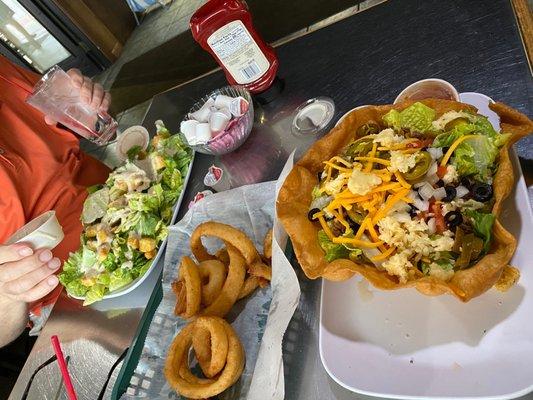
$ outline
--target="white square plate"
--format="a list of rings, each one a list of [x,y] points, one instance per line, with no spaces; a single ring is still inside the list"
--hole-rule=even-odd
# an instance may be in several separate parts
[[[530,267],[533,257],[533,218],[524,179],[516,156],[513,151],[512,159],[517,180],[515,189],[506,201],[500,218],[503,224],[518,240],[518,247],[511,264],[521,269],[521,281],[506,293],[501,293],[493,289],[465,304],[450,296],[426,297],[412,289],[393,291],[381,291],[371,288],[357,276],[345,282],[323,281],[320,320],[320,354],[324,367],[333,379],[347,389],[364,394],[389,398],[412,399],[512,399],[533,391],[533,271]],[[482,114],[489,116],[493,125],[500,122],[487,112],[488,97],[474,93],[462,93],[461,100],[476,106]]]

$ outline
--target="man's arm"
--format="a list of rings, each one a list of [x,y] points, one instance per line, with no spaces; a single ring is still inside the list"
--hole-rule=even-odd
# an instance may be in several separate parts
[[[27,304],[40,299],[52,291],[58,285],[58,279],[54,274],[62,264],[58,258],[54,258],[51,251],[47,249],[38,250],[34,252],[30,247],[24,244],[15,244],[8,246],[0,246],[0,347],[5,346],[18,337],[26,325],[28,318]]]
[[[14,301],[4,296],[0,296],[0,348],[14,341],[24,330],[28,321],[28,308],[26,303],[21,301]]]

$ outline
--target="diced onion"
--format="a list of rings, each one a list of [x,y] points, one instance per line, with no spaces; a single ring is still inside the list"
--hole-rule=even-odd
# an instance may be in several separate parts
[[[437,148],[429,147],[427,150],[430,154],[433,160],[436,161],[442,158],[443,156],[443,152],[442,148]]]
[[[440,187],[440,188],[435,189],[433,195],[436,200],[440,200],[446,197],[446,190],[444,187]]]
[[[436,162],[435,162],[433,163],[432,163],[427,172],[427,176],[429,176],[436,175],[437,173],[438,166]]]
[[[418,191],[420,196],[423,200],[429,200],[434,194],[434,190],[432,186],[428,183],[426,183],[421,187],[420,187]]]
[[[464,186],[461,185],[456,187],[456,198],[461,198],[465,196],[465,195],[469,193],[469,190]]]
[[[413,186],[413,188],[417,189],[421,187],[427,183],[424,181],[420,181],[422,182],[415,183]],[[412,190],[411,192],[413,192]]]
[[[436,222],[435,218],[430,218],[427,223],[428,227],[429,234],[434,234],[436,231]]]
[[[435,174],[431,175],[426,177],[427,182],[433,185],[434,184],[439,180],[439,177]]]
[[[417,198],[413,200],[413,204],[418,210],[423,211],[427,211],[429,208],[429,202],[425,200],[421,200]]]

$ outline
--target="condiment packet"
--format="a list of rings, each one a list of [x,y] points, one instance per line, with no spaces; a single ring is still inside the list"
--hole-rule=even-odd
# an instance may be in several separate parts
[[[188,206],[189,210],[191,208],[198,202],[207,196],[211,195],[214,193],[212,191],[208,190],[203,190],[205,191],[198,192]]]
[[[210,187],[217,192],[224,191],[230,189],[230,181],[227,173],[225,173],[223,169],[213,165],[209,169],[204,179],[204,185]]]
[[[200,109],[193,113],[190,113],[189,116],[190,119],[193,119],[199,122],[207,122],[209,121],[209,117],[211,113],[211,108],[214,104],[214,99],[210,98],[204,104]]]
[[[229,109],[231,113],[234,117],[239,117],[246,113],[248,109],[249,105],[247,100],[240,96],[233,99],[232,100],[229,106]]]

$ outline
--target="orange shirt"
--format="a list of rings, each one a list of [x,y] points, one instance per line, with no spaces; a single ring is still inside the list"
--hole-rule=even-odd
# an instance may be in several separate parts
[[[0,244],[4,243],[16,230],[34,218],[49,210],[55,210],[59,221],[65,233],[65,238],[53,251],[54,255],[64,260],[79,247],[79,239],[82,228],[80,218],[83,203],[87,195],[86,186],[104,182],[109,173],[109,169],[98,161],[80,151],[78,138],[69,131],[47,125],[41,112],[26,104],[25,100],[39,76],[29,71],[14,65],[0,55]],[[43,304],[55,300],[61,291],[59,287],[52,294],[43,299]]]

